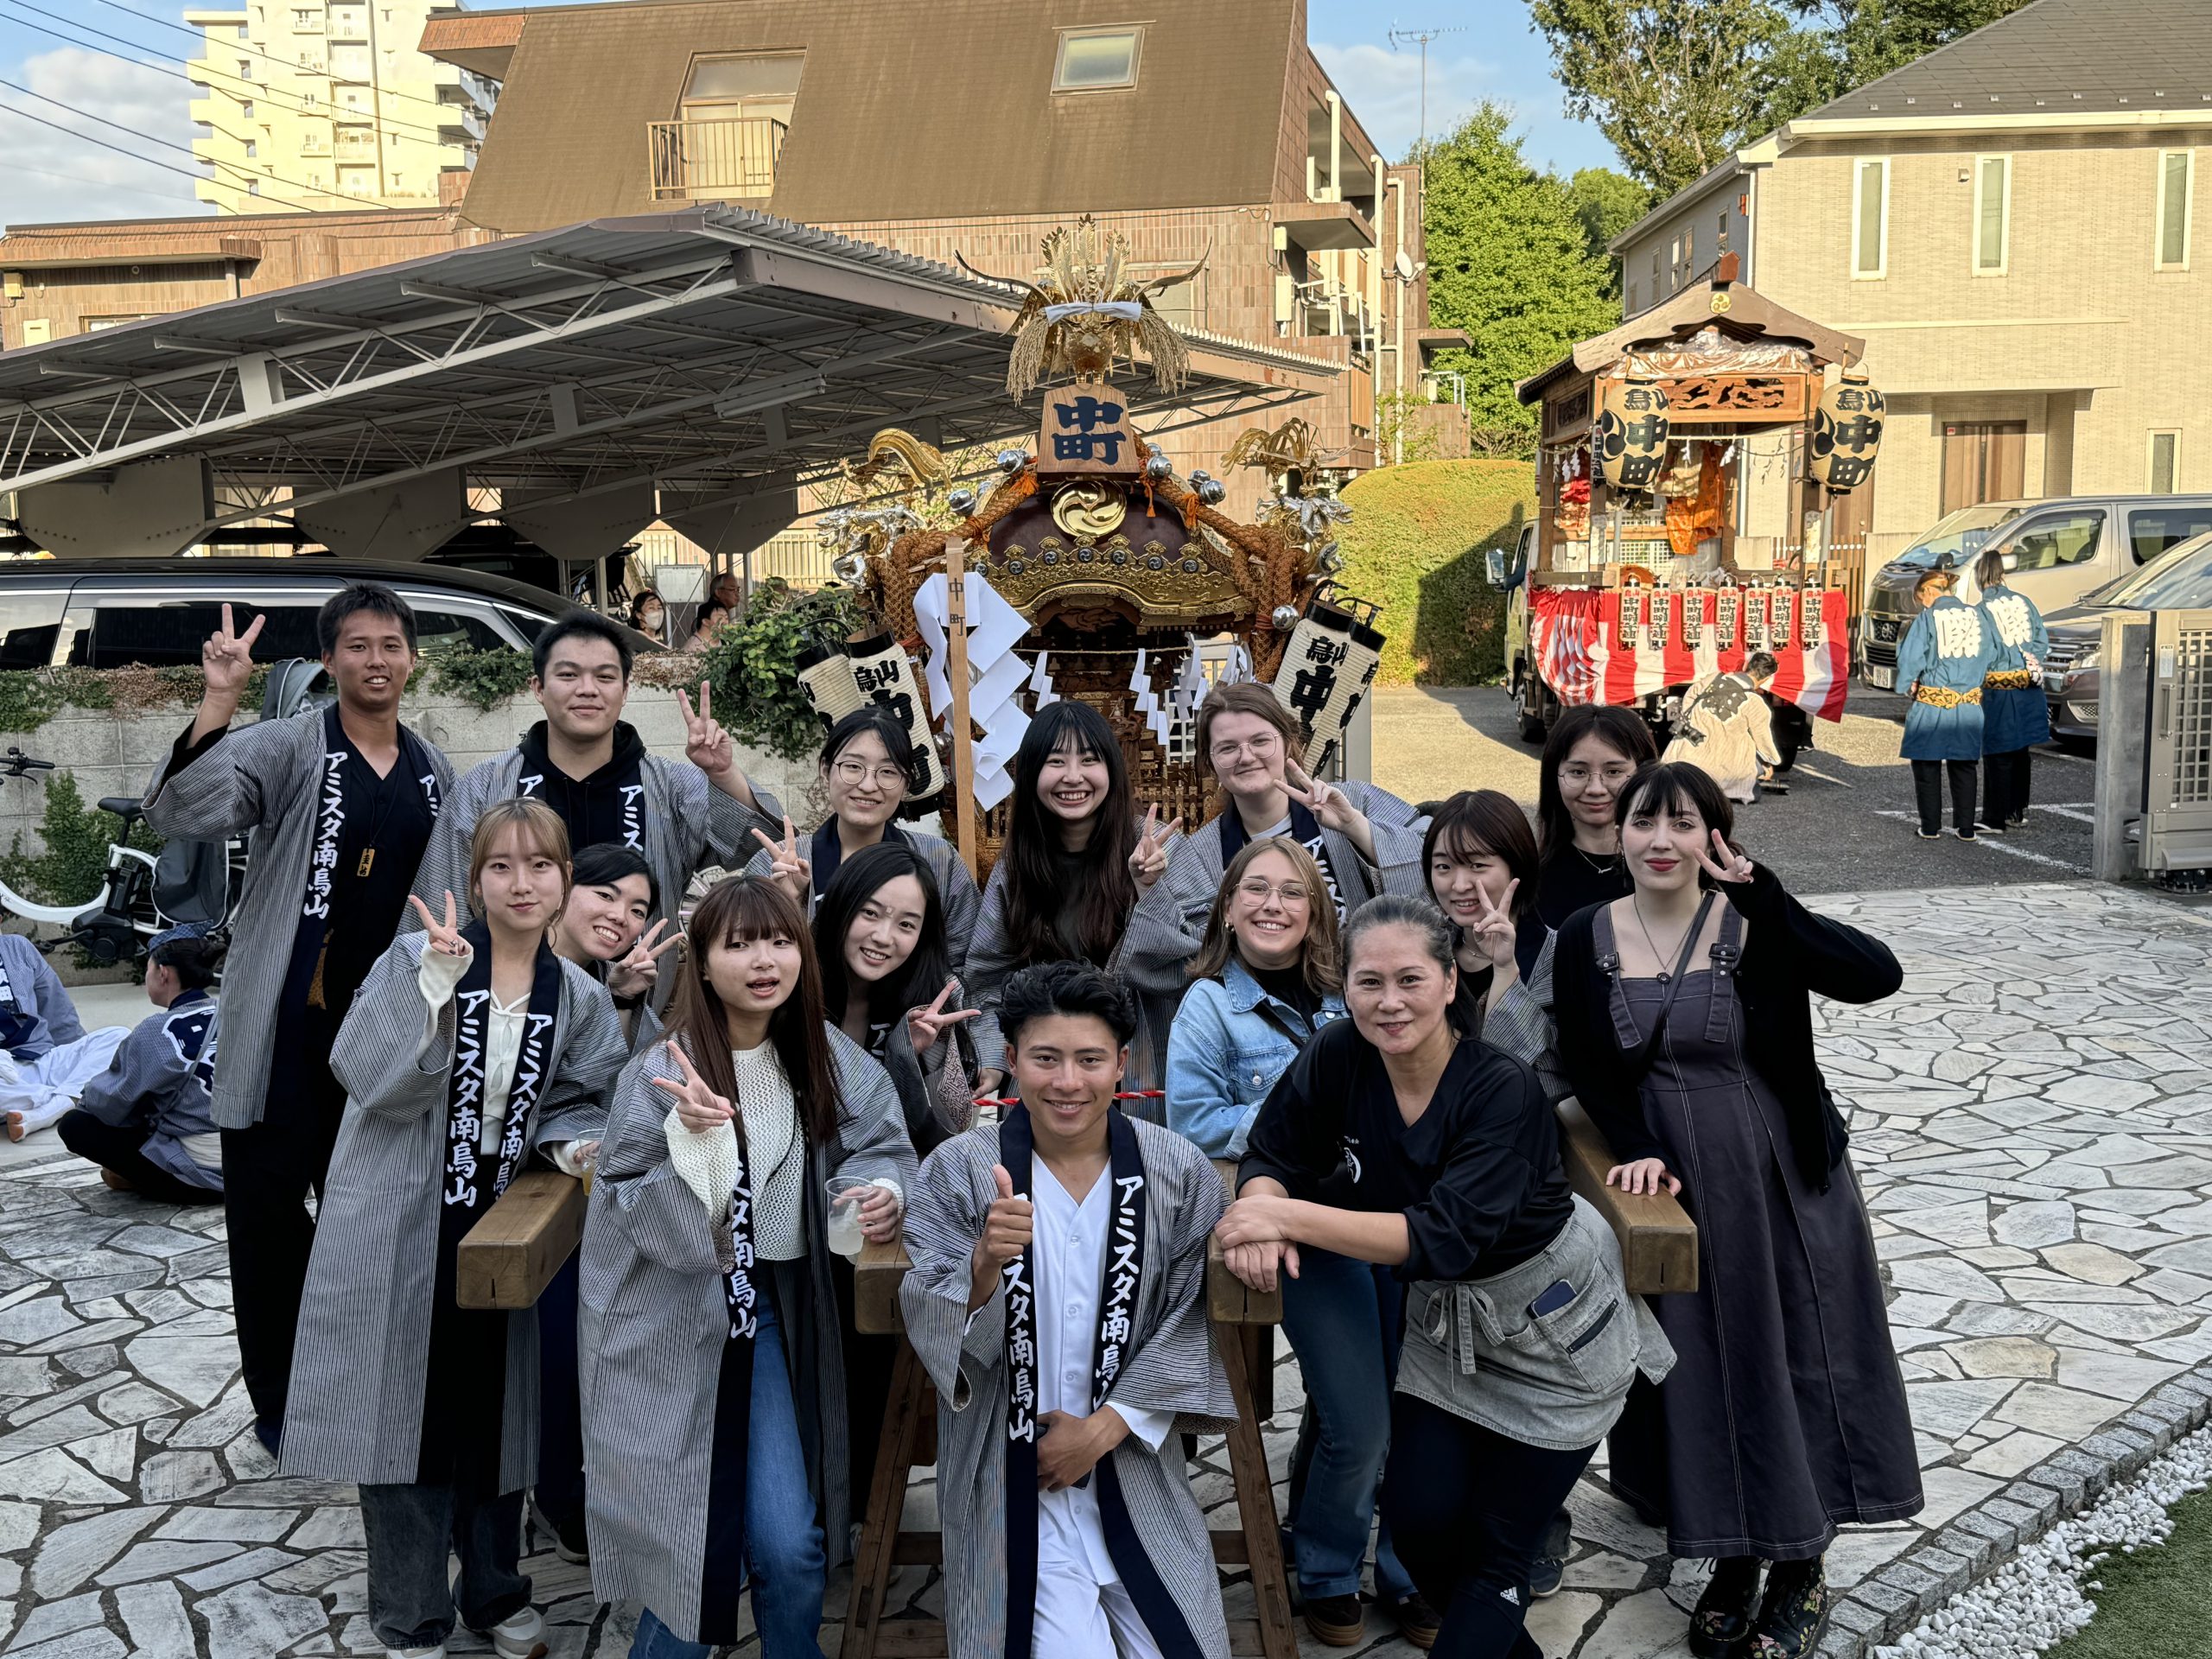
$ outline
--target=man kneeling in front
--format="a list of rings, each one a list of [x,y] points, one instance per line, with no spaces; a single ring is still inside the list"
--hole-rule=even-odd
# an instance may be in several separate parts
[[[1174,1431],[1220,1432],[1235,1415],[1235,1402],[1213,1341],[1204,1296],[1208,1234],[1226,1207],[1224,1185],[1200,1150],[1169,1129],[1130,1119],[1114,1104],[1137,1020],[1131,997],[1116,981],[1080,963],[1056,962],[1025,969],[1006,982],[999,1015],[1019,1105],[940,1146],[923,1165],[905,1225],[912,1266],[900,1289],[906,1330],[939,1397],[939,1502],[945,1548],[946,1620],[953,1659],[1171,1659],[1229,1653],[1214,1555]]]

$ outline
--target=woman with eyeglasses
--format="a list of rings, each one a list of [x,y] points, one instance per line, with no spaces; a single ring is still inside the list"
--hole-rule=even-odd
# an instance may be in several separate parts
[[[775,877],[810,917],[844,861],[887,841],[909,846],[929,868],[943,906],[945,950],[951,975],[962,976],[982,905],[980,891],[956,849],[944,839],[895,822],[919,769],[906,728],[882,705],[871,703],[838,720],[824,742],[819,762],[831,810],[830,816],[803,844],[788,824],[781,844],[755,832],[762,844],[745,874]]]
[[[1196,751],[1221,785],[1223,810],[1175,848],[1166,876],[1141,900],[1132,918],[1124,970],[1132,982],[1150,995],[1180,995],[1190,960],[1198,953],[1224,873],[1245,845],[1268,837],[1286,837],[1304,847],[1314,861],[1327,901],[1339,923],[1357,906],[1386,891],[1417,895],[1421,892],[1421,833],[1414,808],[1388,791],[1362,782],[1326,783],[1309,777],[1297,762],[1305,743],[1296,717],[1265,684],[1246,682],[1213,689],[1198,707]]]
[[[1622,856],[1613,805],[1620,790],[1639,767],[1659,758],[1656,743],[1645,721],[1631,709],[1590,703],[1567,709],[1554,724],[1545,746],[1538,785],[1537,820],[1540,861],[1536,909],[1544,925],[1555,931],[1577,911],[1628,895],[1632,885]]]

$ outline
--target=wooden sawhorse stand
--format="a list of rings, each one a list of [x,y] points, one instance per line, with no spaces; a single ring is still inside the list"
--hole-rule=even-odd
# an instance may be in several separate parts
[[[902,1246],[869,1244],[856,1265],[855,1321],[861,1332],[902,1335],[855,1567],[842,1652],[845,1659],[944,1659],[948,1651],[945,1627],[935,1619],[884,1618],[884,1602],[896,1567],[943,1564],[941,1534],[899,1529],[909,1470],[935,1461],[937,1401],[925,1370],[904,1336],[898,1288],[910,1262]],[[1258,1617],[1229,1622],[1231,1652],[1271,1659],[1295,1659],[1297,1649],[1274,1502],[1259,1427],[1273,1356],[1270,1328],[1280,1320],[1280,1298],[1248,1291],[1226,1268],[1217,1244],[1209,1244],[1208,1306],[1238,1413],[1227,1442],[1241,1528],[1212,1529],[1211,1539],[1216,1562],[1249,1567]]]

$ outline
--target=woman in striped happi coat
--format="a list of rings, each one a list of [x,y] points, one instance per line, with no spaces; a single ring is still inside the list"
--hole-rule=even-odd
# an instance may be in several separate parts
[[[336,1038],[331,1066],[348,1098],[317,1225],[294,1357],[281,1463],[285,1474],[359,1483],[367,1548],[370,1607],[377,1637],[395,1654],[440,1654],[457,1619],[447,1566],[449,1541],[462,1555],[459,1618],[513,1659],[530,1654],[542,1630],[518,1562],[523,1493],[537,1459],[537,1353],[535,1312],[462,1309],[455,1297],[455,1249],[535,1150],[571,1170],[603,1122],[605,1096],[626,1052],[606,991],[545,941],[569,887],[569,844],[561,820],[540,802],[514,799],[486,809],[473,837],[468,884],[475,919],[458,925],[452,896],[386,949],[355,998]]]
[[[671,1035],[632,1062],[615,1090],[582,1247],[579,1342],[585,1430],[588,1518],[594,1586],[601,1599],[643,1601],[635,1659],[688,1659],[736,1640],[740,1590],[748,1585],[766,1659],[814,1659],[828,1564],[846,1555],[851,1510],[842,1357],[829,1249],[828,1185],[834,1176],[868,1184],[853,1202],[868,1237],[893,1238],[917,1166],[895,1090],[880,1065],[824,1020],[820,975],[798,907],[774,880],[745,875],[718,885],[694,912],[671,1006]]]

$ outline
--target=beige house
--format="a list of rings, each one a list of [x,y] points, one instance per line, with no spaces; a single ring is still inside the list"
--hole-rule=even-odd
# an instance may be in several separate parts
[[[1848,499],[1830,532],[1840,542],[1871,531],[1867,551],[1878,557],[1956,506],[2018,495],[2212,490],[2212,201],[2202,174],[2212,162],[2212,6],[2202,0],[2036,0],[2016,13],[1788,124],[1742,150],[1653,211],[1615,241],[1630,316],[1660,303],[1731,250],[1741,255],[1744,278],[1771,301],[1867,341],[1864,365],[1888,400],[1888,423],[1873,486]],[[1739,529],[1781,535],[1790,458],[1777,449],[1751,455]]]
[[[188,66],[195,87],[194,151],[207,175],[196,185],[196,196],[221,213],[239,215],[378,207],[436,207],[442,200],[442,172],[470,165],[491,110],[492,92],[473,76],[416,49],[427,22],[458,9],[448,0],[248,0],[241,5],[186,11],[187,22],[202,32],[202,54]]]

